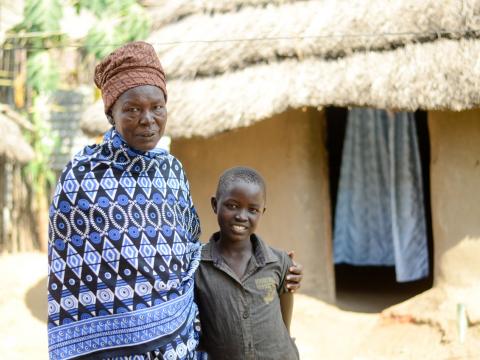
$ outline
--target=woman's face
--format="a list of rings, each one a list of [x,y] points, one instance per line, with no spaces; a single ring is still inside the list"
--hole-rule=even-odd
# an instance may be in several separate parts
[[[167,113],[164,94],[160,88],[150,85],[143,85],[125,91],[116,101],[112,107],[111,114],[113,123],[116,129],[125,140],[128,145],[133,148],[142,151],[148,151],[154,149],[164,132],[167,118]]]

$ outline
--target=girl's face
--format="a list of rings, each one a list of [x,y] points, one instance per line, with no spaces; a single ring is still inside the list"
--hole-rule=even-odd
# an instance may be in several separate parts
[[[143,85],[125,91],[116,101],[112,107],[111,114],[113,123],[116,129],[130,147],[142,151],[149,151],[156,147],[164,132],[167,119],[167,113],[164,94],[160,88],[150,85]]]
[[[212,207],[217,216],[222,241],[241,241],[250,239],[250,235],[254,233],[261,217],[265,210],[265,203],[263,189],[258,184],[246,182],[242,180],[237,180],[230,185],[218,198],[212,198]]]

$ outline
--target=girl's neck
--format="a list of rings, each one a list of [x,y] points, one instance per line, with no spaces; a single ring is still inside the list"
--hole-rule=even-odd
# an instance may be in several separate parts
[[[220,236],[218,243],[218,247],[222,255],[237,257],[239,256],[243,256],[247,254],[250,256],[253,252],[253,248],[252,243],[250,239],[237,241],[226,240]]]

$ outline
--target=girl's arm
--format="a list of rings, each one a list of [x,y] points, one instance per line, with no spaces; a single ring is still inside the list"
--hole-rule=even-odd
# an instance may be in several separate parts
[[[292,317],[293,309],[294,297],[293,293],[289,292],[286,292],[280,295],[280,302],[281,310],[283,321],[287,329],[289,334],[290,334],[290,325]]]

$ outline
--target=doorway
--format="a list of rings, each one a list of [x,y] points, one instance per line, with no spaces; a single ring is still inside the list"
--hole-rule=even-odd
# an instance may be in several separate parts
[[[430,181],[429,176],[430,148],[427,119],[427,113],[423,111],[417,111],[414,115],[419,147],[422,175],[422,182],[424,193],[424,204],[429,264],[429,277],[420,280],[404,283],[397,283],[395,276],[395,266],[356,266],[345,264],[336,264],[334,268],[335,272],[336,301],[339,308],[349,311],[366,312],[379,312],[388,307],[408,299],[432,287],[433,281],[433,244],[430,199]],[[330,193],[332,216],[332,229],[334,228],[335,214],[343,147],[347,123],[348,108],[328,107],[325,111],[327,134],[327,148],[328,152]]]

